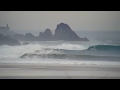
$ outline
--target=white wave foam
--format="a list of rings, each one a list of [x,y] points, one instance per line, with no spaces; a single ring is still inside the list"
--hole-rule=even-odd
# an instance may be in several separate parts
[[[25,53],[33,53],[34,51],[39,49],[40,48],[42,47],[39,45],[33,45],[31,44],[29,45],[23,46],[25,45],[19,46],[9,46],[5,45],[0,47],[0,58],[18,58]]]
[[[59,49],[74,50],[83,50],[87,49],[87,47],[82,45],[72,44],[67,44],[53,45],[48,45],[34,44],[30,44],[28,45],[14,46],[9,46],[5,45],[0,47],[0,58],[8,58],[6,57],[11,58],[13,58],[11,57],[15,58],[19,57],[24,54],[27,53],[35,53],[35,51],[40,50],[40,52],[38,53],[42,54],[57,53],[61,53],[54,50],[52,49]],[[44,48],[51,48],[49,50],[45,50]]]
[[[55,48],[61,49],[72,50],[85,50],[89,47],[87,46],[75,44],[61,44],[63,45],[59,45]]]
[[[16,60],[21,56],[27,53],[32,53],[47,54],[53,54],[57,53],[61,54],[63,52],[56,50],[53,49],[59,49],[74,50],[83,50],[87,49],[87,47],[83,45],[73,44],[62,44],[56,45],[52,44],[54,45],[49,45],[49,43],[45,45],[43,44],[31,44],[27,45],[15,46],[11,46],[3,45],[5,46],[0,46],[0,60],[7,59],[8,60],[12,59],[16,59]],[[34,52],[38,50],[40,52]],[[46,50],[45,48],[50,48]]]

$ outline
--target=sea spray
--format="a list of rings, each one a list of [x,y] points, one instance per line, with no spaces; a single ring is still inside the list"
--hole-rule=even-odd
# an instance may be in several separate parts
[[[103,43],[104,44],[98,43],[92,43],[74,42],[57,41],[51,42],[46,41],[44,42],[39,42],[35,43],[33,42],[27,45],[15,46],[11,46],[3,45],[5,46],[0,46],[0,63],[35,63],[54,63],[54,62],[59,64],[60,63],[66,63],[64,62],[68,61],[67,64],[69,64],[75,62],[77,63],[75,64],[81,63],[80,66],[81,65],[88,65],[90,62],[92,66],[93,65],[98,65],[97,63],[103,62],[103,64],[105,64],[104,62],[120,62],[120,54],[119,45],[111,45]],[[95,49],[89,49],[93,47],[97,48]],[[108,48],[109,46],[109,49],[107,50],[104,48]],[[89,63],[88,64],[85,63],[89,61]],[[102,49],[97,47],[102,47]],[[96,64],[93,62],[97,62]],[[84,62],[82,63],[80,62]]]

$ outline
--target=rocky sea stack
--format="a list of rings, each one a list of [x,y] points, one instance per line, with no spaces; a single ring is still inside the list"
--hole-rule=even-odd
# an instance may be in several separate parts
[[[86,38],[81,38],[71,29],[69,25],[64,23],[59,23],[61,24],[58,24],[55,30],[55,34],[53,36],[51,30],[50,29],[46,29],[44,32],[40,32],[39,35],[40,36],[35,36],[30,33],[26,33],[25,36],[20,34],[15,35],[14,38],[18,40],[27,41],[55,41],[59,40],[70,41],[90,41]]]
[[[54,38],[57,40],[61,40],[74,41],[79,41],[80,39],[79,35],[78,37],[77,34],[73,31],[72,30],[67,24],[61,23],[59,24],[58,24],[56,29],[55,32]]]
[[[52,38],[52,36],[53,38],[52,33],[50,29],[46,29],[44,33],[42,32],[40,32],[39,37],[39,39],[46,41],[50,41],[54,39]]]
[[[0,46],[3,45],[11,45],[9,46],[21,45],[17,40],[13,39],[9,36],[6,36],[2,34],[0,34]]]

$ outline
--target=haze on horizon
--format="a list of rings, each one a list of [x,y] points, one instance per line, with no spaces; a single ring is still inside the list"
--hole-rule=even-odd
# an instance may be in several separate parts
[[[120,31],[120,11],[0,11],[0,27],[5,26],[7,25],[5,24],[9,24],[10,29],[16,32],[22,33],[23,31],[24,33],[29,32],[34,33],[34,32],[38,33],[42,31],[43,31],[48,28],[52,30],[53,33],[56,28],[57,24],[61,23],[62,22],[67,24],[73,29],[71,30],[78,31]]]

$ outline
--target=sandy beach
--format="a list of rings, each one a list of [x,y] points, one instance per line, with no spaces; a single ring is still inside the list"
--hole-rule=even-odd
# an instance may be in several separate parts
[[[120,67],[106,67],[90,66],[86,66],[70,65],[49,65],[33,64],[0,64],[0,79],[120,79]]]

